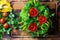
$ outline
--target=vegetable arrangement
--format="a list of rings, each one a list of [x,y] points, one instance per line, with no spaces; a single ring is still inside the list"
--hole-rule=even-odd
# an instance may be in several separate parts
[[[22,31],[26,31],[30,33],[31,36],[32,34],[32,37],[37,37],[46,35],[49,29],[52,25],[52,21],[51,21],[50,17],[54,16],[54,14],[50,14],[49,11],[48,7],[44,5],[40,4],[40,2],[35,0],[29,0],[22,9],[20,13],[20,16],[21,28]]]
[[[1,2],[0,7],[0,38],[2,38],[2,36],[4,33],[7,34],[11,34],[11,33],[14,28],[15,30],[19,28],[20,26],[19,21],[19,17],[17,20],[17,15],[13,14],[12,7],[11,9],[10,3],[5,0],[0,0],[0,4]],[[3,2],[4,2],[4,3],[3,4]],[[16,17],[15,18],[15,16],[16,16]]]
[[[26,31],[30,33],[31,36],[32,34],[32,37],[36,37],[43,36],[46,34],[47,34],[47,33],[49,29],[52,25],[52,21],[51,21],[50,17],[54,16],[54,14],[50,14],[49,11],[48,7],[44,5],[40,4],[40,2],[35,0],[29,0],[23,8],[20,13],[20,15],[16,13],[17,14],[13,14],[13,13],[10,3],[5,0],[0,0],[0,38],[2,38],[2,36],[4,33],[7,34],[11,34],[11,32],[16,32],[16,29],[20,29],[22,31]]]

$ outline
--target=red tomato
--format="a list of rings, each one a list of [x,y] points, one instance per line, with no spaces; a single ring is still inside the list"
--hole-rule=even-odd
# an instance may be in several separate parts
[[[5,19],[3,18],[1,18],[0,21],[3,25],[5,23]]]
[[[7,12],[3,12],[5,13],[1,13],[3,14],[1,15],[5,17],[9,15],[8,14]]]
[[[38,20],[41,24],[43,24],[47,21],[45,17],[46,16],[40,16],[39,15]]]
[[[7,29],[9,27],[7,23],[6,22],[3,26],[5,26],[3,27]]]
[[[36,8],[32,7],[29,11],[30,16],[33,17],[37,16],[38,14],[38,10]]]
[[[32,22],[29,27],[28,30],[29,28],[30,32],[33,32],[37,30],[37,28],[38,28],[36,23],[34,22]]]

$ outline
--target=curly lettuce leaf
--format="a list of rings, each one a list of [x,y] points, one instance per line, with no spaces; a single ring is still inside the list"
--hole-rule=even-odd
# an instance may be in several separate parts
[[[48,9],[45,9],[44,14],[45,17],[48,18],[49,18],[49,14],[50,16],[49,11]]]
[[[41,35],[42,35],[46,33],[48,31],[49,27],[45,24],[44,24],[40,26],[41,28],[40,32],[39,30],[40,34]]]

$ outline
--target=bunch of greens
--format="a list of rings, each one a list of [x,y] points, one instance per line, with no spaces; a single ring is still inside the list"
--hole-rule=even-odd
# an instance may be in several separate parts
[[[22,9],[20,13],[20,21],[23,24],[21,25],[21,29],[22,31],[26,31],[29,32],[32,35],[32,37],[43,36],[47,34],[48,30],[52,26],[52,21],[51,20],[50,17],[54,16],[54,14],[51,13],[50,15],[49,10],[48,8],[47,5],[42,5],[42,4],[41,5],[39,1],[36,1],[36,0],[29,0]],[[45,20],[41,22],[41,20],[39,18],[41,18],[42,20]],[[29,12],[30,10],[31,12]],[[31,10],[32,10],[32,11]],[[36,13],[35,12],[36,12]],[[34,14],[35,13],[35,14]],[[38,14],[38,15],[37,14]],[[34,17],[35,16],[35,17]],[[45,22],[44,22],[45,21]],[[33,22],[33,23],[32,23]]]
[[[11,31],[14,29],[18,29],[20,26],[19,21],[19,17],[18,19],[16,18],[15,19],[15,14],[14,16],[12,9],[9,13],[8,11],[8,15],[6,17],[2,16],[3,12],[0,13],[1,17],[0,15],[0,18],[3,18],[6,19],[4,21],[6,22],[4,24],[1,23],[1,19],[0,20],[0,38],[2,38],[2,35],[5,34],[11,34]],[[4,26],[4,25],[6,23],[8,24]],[[5,12],[5,14],[6,14],[6,13]],[[17,14],[16,17],[17,15],[18,16]]]
[[[16,18],[20,16],[13,14],[12,8],[10,4],[7,0],[0,0],[0,38],[2,38],[2,35],[5,34],[10,34],[13,29],[18,29],[20,27],[19,22],[19,18]]]

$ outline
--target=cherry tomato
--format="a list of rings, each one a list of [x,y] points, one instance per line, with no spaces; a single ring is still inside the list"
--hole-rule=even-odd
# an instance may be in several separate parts
[[[0,21],[3,25],[5,23],[5,19],[3,18],[1,18]]]
[[[7,29],[9,27],[7,23],[6,23],[2,26]]]
[[[5,17],[9,15],[8,14],[7,12],[3,12],[5,13],[1,13],[3,14],[1,15]]]

